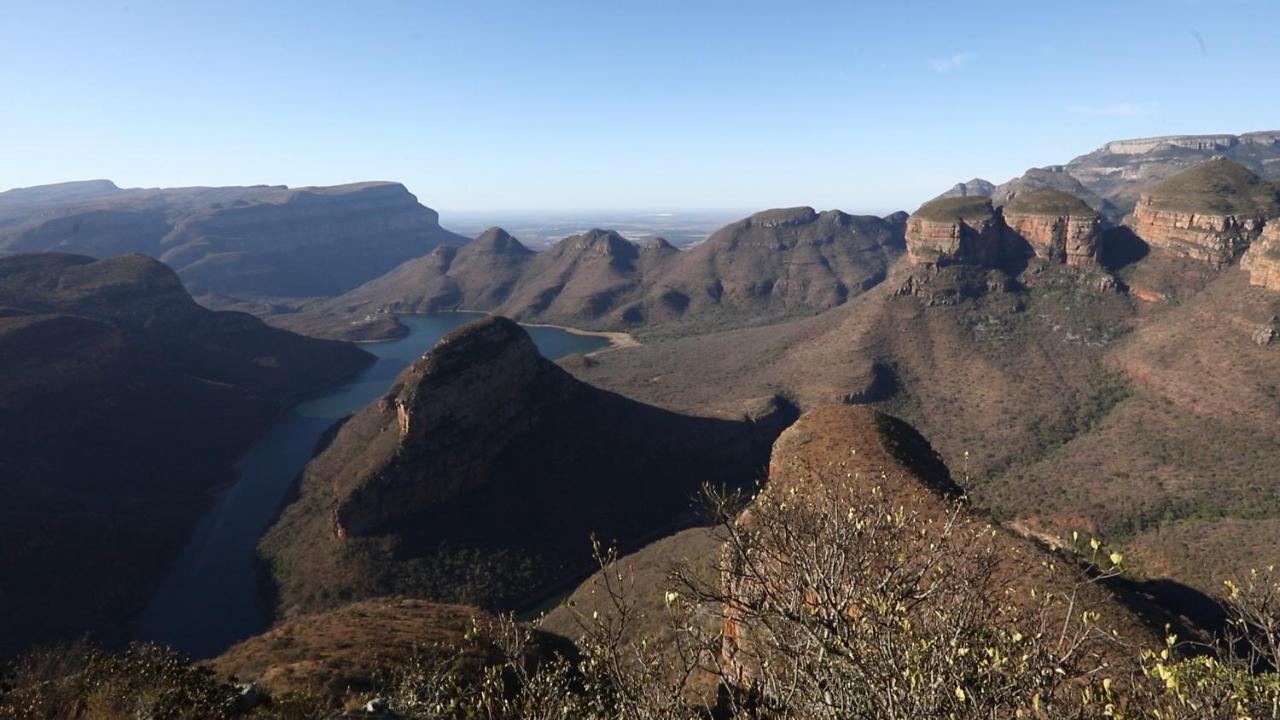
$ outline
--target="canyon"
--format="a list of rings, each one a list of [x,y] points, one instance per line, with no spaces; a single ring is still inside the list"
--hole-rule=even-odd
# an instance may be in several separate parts
[[[909,213],[877,217],[795,207],[753,213],[684,250],[657,238],[641,246],[608,229],[589,229],[536,253],[498,227],[468,242],[401,243],[399,236],[432,226],[397,187],[342,188],[332,194],[394,205],[386,221],[386,271],[350,286],[329,277],[307,298],[249,292],[259,280],[233,277],[199,299],[208,306],[245,308],[276,326],[337,338],[384,339],[404,331],[398,315],[475,308],[518,320],[633,333],[641,344],[547,362],[517,324],[495,316],[461,328],[403,371],[377,399],[328,432],[260,546],[275,618],[307,635],[353,602],[378,623],[458,624],[489,611],[525,609],[566,593],[591,608],[591,536],[635,554],[652,586],[678,558],[713,576],[721,535],[701,525],[696,499],[703,483],[743,490],[760,478],[780,487],[804,468],[835,462],[844,442],[864,452],[857,473],[902,476],[910,487],[942,472],[965,493],[973,519],[999,528],[1003,552],[1026,559],[1076,533],[1100,536],[1128,557],[1129,593],[1152,612],[1176,611],[1178,599],[1215,593],[1223,577],[1272,557],[1280,513],[1266,488],[1280,449],[1275,318],[1280,314],[1277,187],[1246,164],[1222,156],[1166,174],[1165,154],[1210,151],[1164,141],[1111,147],[1108,153],[1160,166],[1121,222],[1114,217],[1126,195],[1096,192],[1069,169],[1037,168],[1003,187],[972,180]],[[368,361],[350,344],[301,338],[241,313],[205,309],[189,293],[212,276],[132,255],[105,260],[38,252],[0,258],[0,357],[30,382],[5,400],[31,422],[5,429],[21,472],[116,475],[116,453],[146,458],[147,470],[119,461],[133,493],[119,505],[73,483],[11,488],[11,507],[47,507],[38,522],[65,522],[117,537],[121,552],[159,546],[154,564],[124,572],[130,587],[119,590],[94,572],[118,573],[109,552],[87,553],[77,575],[48,583],[66,597],[109,584],[95,608],[37,613],[44,590],[4,595],[5,608],[38,619],[15,642],[65,636],[137,605],[180,538],[230,474],[230,457],[284,405]],[[92,182],[7,194],[0,207],[75,206],[130,191]],[[1,568],[82,553],[82,543],[43,549],[14,531]],[[94,219],[74,242],[111,248],[116,231]],[[203,228],[229,238],[259,224],[232,213]],[[241,672],[269,675],[271,650],[263,639]],[[1213,152],[1262,155],[1266,143],[1212,141]],[[328,223],[329,200],[299,194],[281,204],[319,207],[311,222]],[[311,253],[303,234],[278,241],[282,254]],[[223,189],[217,203],[252,196],[284,190]],[[156,453],[146,442],[190,448],[189,435],[201,438],[191,453]],[[549,629],[571,635],[565,613],[551,612]],[[340,224],[319,243],[365,231]],[[210,413],[237,420],[203,431]],[[220,459],[191,471],[187,455]],[[100,418],[118,415],[138,422],[106,427]],[[911,464],[893,454],[910,445]]]

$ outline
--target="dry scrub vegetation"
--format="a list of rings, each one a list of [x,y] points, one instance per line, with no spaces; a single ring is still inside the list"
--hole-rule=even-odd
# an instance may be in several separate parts
[[[1056,718],[1280,718],[1280,575],[1270,568],[1226,585],[1227,634],[1211,643],[1187,643],[1171,635],[1151,649],[1130,644],[1109,629],[1118,621],[1086,603],[1101,581],[1120,572],[1124,559],[1096,542],[1079,541],[1077,552],[1044,556],[1054,580],[1043,587],[1025,587],[1004,577],[998,530],[963,521],[960,500],[948,513],[919,513],[831,488],[812,494],[761,492],[745,510],[740,498],[709,493],[726,542],[720,559],[722,582],[708,583],[696,573],[676,571],[662,587],[635,587],[615,554],[599,549],[607,608],[578,614],[577,649],[563,652],[530,652],[539,630],[508,618],[476,621],[466,640],[497,650],[481,669],[458,663],[466,647],[443,653],[438,645],[377,673],[374,692],[341,698],[308,698],[294,692],[248,708],[233,687],[219,684],[211,672],[159,647],[137,646],[117,655],[86,649],[35,653],[11,668],[0,691],[0,717],[13,720],[175,718],[318,718],[378,696],[395,716],[420,720],[558,718],[653,720],[708,718],[868,718]],[[632,626],[652,627],[644,593],[661,593],[662,634],[636,635]]]

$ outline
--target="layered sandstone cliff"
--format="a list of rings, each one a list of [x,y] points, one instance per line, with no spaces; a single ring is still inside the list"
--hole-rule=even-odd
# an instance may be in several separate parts
[[[978,196],[941,198],[925,203],[907,220],[906,235],[907,254],[913,263],[934,266],[953,264],[987,265],[995,262],[1001,257],[1003,246],[1003,225],[989,198]]]
[[[1268,222],[1258,237],[1251,245],[1249,249],[1241,258],[1241,267],[1250,274],[1250,283],[1280,292],[1280,218]]]
[[[1128,222],[1135,233],[1151,246],[1219,267],[1236,261],[1261,233],[1267,218],[1280,214],[1280,205],[1275,188],[1245,168],[1227,159],[1219,158],[1204,163],[1155,185],[1142,194]]]
[[[1037,257],[1068,265],[1085,267],[1096,264],[1102,237],[1099,215],[1078,198],[1067,193],[1049,189],[1038,189],[1017,193],[1002,209],[1004,220],[1015,237],[1026,242]]]

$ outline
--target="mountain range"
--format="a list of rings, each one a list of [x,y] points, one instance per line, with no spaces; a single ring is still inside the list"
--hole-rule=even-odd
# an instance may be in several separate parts
[[[1037,168],[1003,185],[971,180],[907,213],[876,217],[800,208],[766,210],[731,224],[686,250],[657,239],[640,246],[605,228],[574,235],[538,253],[497,227],[468,242],[447,235],[399,185],[361,185],[324,191],[265,188],[128,192],[103,183],[81,183],[0,194],[0,246],[14,252],[45,242],[110,254],[132,242],[137,212],[155,219],[153,250],[208,248],[222,276],[170,254],[175,269],[134,254],[104,259],[45,252],[0,257],[0,370],[21,380],[0,391],[0,439],[8,482],[0,486],[0,574],[4,586],[0,614],[15,648],[98,628],[136,608],[237,457],[281,407],[370,360],[350,343],[304,337],[263,323],[334,338],[385,339],[401,331],[396,314],[468,309],[494,313],[452,333],[400,374],[380,398],[331,429],[258,548],[279,627],[214,662],[224,672],[268,673],[306,661],[289,644],[343,657],[333,629],[381,622],[398,657],[413,622],[452,643],[469,618],[535,606],[564,595],[603,614],[590,539],[621,548],[643,570],[645,603],[658,613],[667,570],[680,559],[708,574],[722,551],[722,535],[700,526],[696,498],[704,484],[734,490],[810,493],[817,478],[935,515],[963,495],[965,527],[990,527],[1010,578],[1031,577],[1075,536],[1098,537],[1127,561],[1117,585],[1090,589],[1089,605],[1108,608],[1131,637],[1145,638],[1168,623],[1197,632],[1210,626],[1223,579],[1272,562],[1280,551],[1275,469],[1280,462],[1280,134],[1182,136],[1116,142],[1064,165]],[[634,333],[638,345],[548,362],[513,320]],[[358,227],[386,227],[354,244],[298,229],[368,200]],[[238,256],[228,230],[242,221],[257,249]],[[571,636],[571,613],[561,608],[546,627]],[[325,671],[314,679],[333,692],[350,677]],[[340,267],[347,252],[378,259]],[[734,626],[725,635],[752,645]]]
[[[598,229],[569,237],[541,252],[532,252],[501,228],[492,228],[461,248],[441,247],[345,294],[295,307],[259,309],[269,323],[335,337],[368,337],[395,331],[385,324],[386,315],[459,309],[492,311],[525,322],[555,323],[593,329],[628,329],[685,333],[744,324],[759,324],[817,312],[839,305],[880,281],[903,248],[901,229],[887,219],[828,211],[820,213],[806,207],[765,211],[726,226],[695,247],[680,251],[659,237],[640,247],[612,231]]]

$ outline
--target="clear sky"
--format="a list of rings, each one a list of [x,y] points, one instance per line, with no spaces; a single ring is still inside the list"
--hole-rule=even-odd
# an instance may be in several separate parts
[[[1169,0],[966,2],[537,1],[300,1],[0,0],[0,188],[106,176],[123,186],[246,184],[329,184],[366,179],[402,180],[425,204],[442,209],[553,208],[754,208],[803,204],[854,211],[911,208],[957,181],[980,175],[999,183],[1033,165],[1064,162],[1111,139],[1157,134],[1247,131],[1280,127],[1280,2]]]

